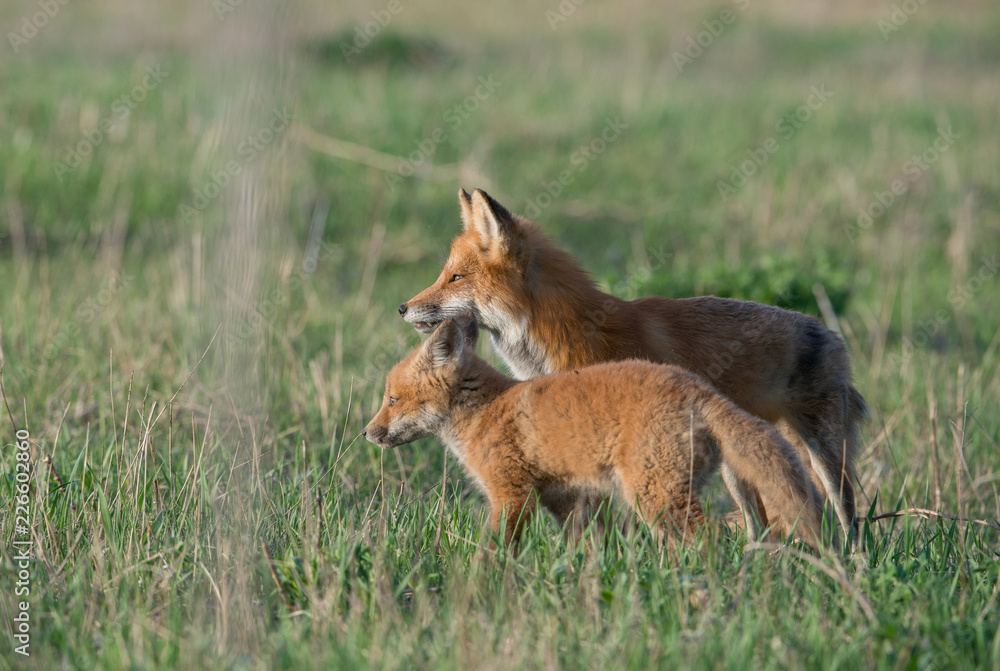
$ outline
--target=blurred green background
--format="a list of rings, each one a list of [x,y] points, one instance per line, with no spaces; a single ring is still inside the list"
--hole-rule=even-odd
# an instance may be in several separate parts
[[[141,668],[212,664],[235,668],[353,663],[387,667],[591,665],[613,658],[641,665],[652,639],[676,643],[659,664],[700,661],[707,666],[799,667],[834,661],[925,669],[925,663],[997,665],[995,532],[979,524],[903,537],[874,522],[868,542],[875,564],[892,567],[861,580],[885,625],[830,614],[856,611],[847,591],[752,631],[753,603],[734,606],[719,594],[741,570],[735,544],[704,565],[695,554],[661,596],[679,610],[662,617],[637,576],[659,560],[632,557],[633,569],[599,573],[596,598],[577,608],[546,602],[528,626],[510,625],[525,604],[505,600],[503,586],[525,574],[435,530],[447,526],[466,539],[481,533],[483,504],[453,461],[446,478],[441,447],[431,439],[386,455],[355,437],[379,404],[384,372],[420,339],[394,309],[436,279],[459,224],[456,190],[483,188],[514,212],[529,215],[616,296],[732,295],[820,315],[817,297],[828,297],[855,364],[857,384],[873,409],[859,458],[863,512],[922,506],[995,522],[998,517],[1000,301],[1000,7],[991,2],[675,2],[510,3],[245,1],[127,3],[120,0],[17,0],[0,8],[0,345],[4,387],[14,422],[31,433],[37,499],[32,510],[47,561],[36,563],[39,664]],[[421,613],[483,614],[474,593],[495,591],[495,640],[446,622],[415,624]],[[771,611],[813,583],[754,564],[751,581]],[[542,521],[533,573],[556,583],[557,556],[577,557]],[[628,617],[611,605],[616,588],[639,600]],[[933,571],[916,558],[941,543]],[[690,631],[711,632],[716,644],[693,644]],[[801,655],[781,647],[800,634]],[[629,641],[629,622],[648,633]],[[711,502],[729,506],[721,487]],[[0,516],[8,534],[13,510]]]

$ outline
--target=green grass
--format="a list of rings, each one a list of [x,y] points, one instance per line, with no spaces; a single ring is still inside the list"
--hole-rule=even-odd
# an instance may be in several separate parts
[[[622,10],[610,4],[583,4],[552,32],[539,5],[465,9],[408,4],[350,65],[339,48],[371,15],[298,3],[273,13],[244,2],[221,21],[210,5],[172,5],[140,12],[110,1],[66,5],[35,38],[0,60],[0,341],[6,397],[16,426],[31,433],[31,658],[19,657],[7,632],[0,668],[678,668],[995,668],[1000,667],[998,533],[995,526],[941,518],[870,518],[896,509],[925,508],[995,524],[1000,516],[1000,316],[1000,280],[991,264],[1000,251],[1000,134],[996,8],[987,2],[940,10],[928,3],[885,41],[875,24],[892,6],[817,18],[789,3],[749,8],[680,74],[671,55],[730,3]],[[858,458],[866,563],[834,550],[819,556],[749,546],[739,534],[708,535],[678,553],[661,553],[644,533],[568,545],[550,519],[534,520],[518,557],[492,550],[484,500],[435,439],[383,453],[357,436],[380,402],[384,373],[420,338],[395,315],[395,307],[434,280],[459,225],[456,189],[483,187],[514,211],[528,212],[564,170],[574,178],[535,218],[609,290],[624,297],[713,293],[752,299],[819,314],[813,287],[819,284],[833,303],[872,414]],[[0,616],[8,633],[17,610],[14,430],[4,418],[0,502]],[[54,166],[159,64],[169,74],[60,182]],[[870,227],[857,231],[857,215],[950,125],[958,137]],[[275,108],[293,111],[295,123],[352,144],[343,159],[314,150],[287,127],[249,156],[240,144],[267,127]],[[406,158],[440,127],[446,134],[415,176],[391,181],[362,148]],[[781,146],[735,192],[722,199],[717,184],[772,136]],[[581,171],[572,155],[600,134],[609,117],[629,126]],[[834,92],[790,138],[775,126],[806,102],[814,85]],[[179,212],[233,160],[241,173],[192,217]],[[501,83],[465,117],[452,111],[476,91],[481,76]],[[23,2],[0,11],[7,30],[38,7]],[[719,483],[707,496],[715,515],[732,507]]]

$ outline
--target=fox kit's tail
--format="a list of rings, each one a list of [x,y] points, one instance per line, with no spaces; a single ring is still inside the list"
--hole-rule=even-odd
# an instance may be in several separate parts
[[[821,534],[822,505],[819,495],[802,466],[794,449],[771,425],[743,411],[730,402],[716,403],[712,400],[705,409],[705,417],[720,449],[723,461],[722,470],[728,488],[747,517],[747,531],[751,539],[756,540],[759,530],[757,496],[763,503],[764,507],[782,522],[786,532],[791,532],[794,524],[794,534],[815,549],[819,549]]]

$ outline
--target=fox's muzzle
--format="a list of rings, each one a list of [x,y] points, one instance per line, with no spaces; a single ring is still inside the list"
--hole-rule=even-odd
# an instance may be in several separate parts
[[[399,305],[397,309],[401,317],[407,322],[413,324],[417,331],[426,334],[433,332],[436,327],[440,324],[442,320],[439,314],[440,308],[436,306],[430,307],[423,305],[412,306],[407,302]]]
[[[380,425],[368,425],[362,432],[362,434],[368,441],[380,446],[380,447],[384,447],[383,443],[388,436],[388,428]]]
[[[413,314],[411,311],[409,319],[407,315],[409,308],[408,303],[404,303],[398,306],[398,311],[401,317],[406,321],[413,324],[416,330],[419,332],[427,334],[431,333],[440,324],[440,320],[438,321],[419,320],[413,318]]]

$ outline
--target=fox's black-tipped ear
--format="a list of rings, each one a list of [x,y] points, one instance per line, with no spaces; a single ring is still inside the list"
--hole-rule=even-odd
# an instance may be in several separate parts
[[[512,240],[512,230],[515,225],[513,216],[502,206],[481,189],[476,189],[471,198],[471,228],[479,233],[482,248],[487,249],[498,247],[504,254],[510,249]]]
[[[479,329],[478,324],[473,314],[470,312],[455,317],[455,320],[463,334],[464,342],[465,347],[474,349],[478,341],[479,333]]]
[[[464,343],[464,337],[461,327],[453,320],[446,320],[439,325],[424,344],[424,352],[428,357],[433,367],[437,368],[452,363],[456,363],[462,355]]]
[[[461,212],[461,217],[464,231],[468,231],[472,225],[473,217],[473,213],[472,200],[469,194],[463,188],[459,188],[458,196]]]

